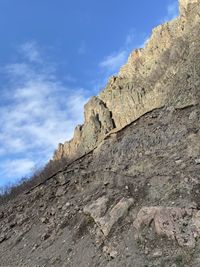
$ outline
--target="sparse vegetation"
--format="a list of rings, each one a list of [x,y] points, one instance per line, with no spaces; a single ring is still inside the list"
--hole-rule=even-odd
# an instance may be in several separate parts
[[[177,263],[179,267],[180,265],[180,263],[182,267],[183,259],[182,255],[178,255],[175,260],[176,261],[176,265]]]
[[[17,184],[13,185],[9,185],[5,187],[0,188],[0,205],[5,203],[10,200],[14,198],[20,194],[29,190],[33,187],[40,183],[44,182],[47,179],[66,166],[69,161],[65,158],[62,158],[62,159],[55,161],[52,160],[47,163],[44,168],[35,171],[31,177],[26,178],[26,177],[21,179]]]

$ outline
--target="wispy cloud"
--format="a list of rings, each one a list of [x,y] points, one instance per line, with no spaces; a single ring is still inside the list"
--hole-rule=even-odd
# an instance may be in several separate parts
[[[0,173],[1,175],[2,176],[7,177],[14,177],[13,180],[9,182],[11,183],[13,183],[18,180],[16,179],[19,177],[23,178],[23,176],[28,175],[26,174],[30,172],[30,170],[33,170],[35,166],[35,162],[31,160],[27,159],[14,159],[10,160],[5,160],[4,162],[4,166]],[[4,180],[1,179],[0,182],[0,187],[2,183],[3,184],[4,184]],[[13,176],[13,172],[15,172],[15,176]]]
[[[128,56],[130,52],[133,48],[134,40],[135,35],[134,37],[133,31],[130,31],[130,33],[128,33],[125,39],[124,44],[120,49],[105,57],[99,64],[100,69],[106,73],[105,75],[107,79],[107,77],[114,74],[118,72],[121,66],[127,62]]]
[[[105,77],[104,81],[111,75],[115,75],[123,65],[127,62],[128,58],[128,57],[133,50],[137,48],[143,48],[148,40],[150,36],[145,35],[141,38],[140,38],[136,35],[134,30],[131,30],[127,35],[125,39],[124,44],[118,51],[114,52],[110,55],[106,56],[99,64],[100,69],[104,71],[105,73]],[[137,40],[139,39],[143,40],[140,42]]]
[[[100,67],[108,69],[111,72],[115,72],[126,62],[127,58],[127,52],[126,50],[122,50],[117,53],[113,53],[113,54],[108,56],[101,62],[99,63]]]
[[[161,23],[169,21],[175,19],[179,14],[179,5],[178,0],[175,0],[169,4],[166,9],[166,13],[167,13],[165,17],[161,20]]]
[[[23,44],[22,44],[19,49],[20,49],[22,53],[23,51],[24,56],[30,61],[32,62],[36,62],[40,63],[42,62],[40,53],[38,48],[36,42],[27,42]]]
[[[34,166],[42,165],[51,157],[54,150],[57,146],[57,144],[71,138],[74,130],[74,127],[83,120],[83,107],[88,98],[88,92],[80,88],[64,86],[58,79],[50,66],[44,64],[39,52],[34,44],[34,50],[32,50],[33,46],[25,44],[21,47],[21,51],[27,60],[22,62],[12,63],[4,67],[3,74],[7,76],[7,83],[6,88],[0,88],[4,99],[0,102],[3,103],[0,107],[0,121],[1,125],[0,134],[0,162],[0,179],[9,179],[23,176],[30,172]]]
[[[138,42],[138,36],[133,29],[127,35],[125,39],[124,45],[117,51],[115,51],[109,55],[104,58],[99,64],[99,67],[106,72],[106,78],[111,75],[113,75],[117,73],[122,65],[126,63],[129,55],[133,49],[138,48],[144,48],[149,39],[149,35],[147,34],[143,35],[143,40],[140,42]],[[161,24],[167,21],[169,21],[177,17],[179,13],[179,7],[178,0],[175,0],[170,2],[170,3],[166,8],[166,16],[161,20]]]

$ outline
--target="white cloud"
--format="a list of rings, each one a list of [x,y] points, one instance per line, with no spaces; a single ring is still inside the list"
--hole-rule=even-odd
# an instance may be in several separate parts
[[[118,71],[119,68],[126,62],[128,54],[128,51],[124,50],[121,51],[108,56],[99,64],[100,66],[100,67],[108,69],[110,72],[114,72]]]
[[[1,102],[5,104],[0,106],[0,122],[1,126],[0,131],[0,162],[0,180],[4,175],[4,179],[11,179],[18,176],[23,176],[31,171],[34,165],[38,166],[44,164],[52,155],[59,142],[62,142],[72,137],[75,126],[83,122],[83,107],[88,98],[87,92],[80,88],[75,88],[66,87],[56,79],[55,74],[48,71],[51,69],[49,65],[45,70],[42,63],[39,68],[37,60],[37,69],[32,61],[8,64],[4,69],[4,74],[6,74],[9,81],[6,88],[0,88],[3,98]],[[35,56],[40,54],[35,52]]]
[[[99,64],[100,69],[104,71],[105,71],[106,74],[103,80],[107,80],[108,76],[116,74],[119,71],[120,67],[126,63],[129,55],[131,51],[133,48],[135,37],[133,30],[131,30],[127,35],[125,39],[124,45],[119,49],[119,51],[114,52],[111,54],[105,57]]]
[[[167,13],[165,17],[161,20],[161,24],[162,23],[175,19],[179,14],[179,5],[178,0],[175,0],[169,4],[166,9]]]
[[[99,64],[100,68],[106,72],[105,78],[103,80],[105,81],[108,77],[108,76],[116,74],[119,70],[122,65],[126,63],[129,55],[133,49],[137,48],[141,48],[145,47],[145,46],[149,40],[149,36],[148,35],[144,36],[144,41],[140,42],[142,43],[137,42],[136,37],[137,37],[134,30],[132,29],[127,35],[123,46],[117,51],[105,57]],[[169,4],[166,9],[166,16],[161,20],[161,24],[167,21],[169,21],[177,17],[179,13],[178,2],[178,0],[175,0]]]
[[[28,159],[15,159],[11,160],[6,160],[4,163],[4,167],[5,168],[1,169],[0,175],[3,176],[12,176],[13,174],[14,171],[17,178],[19,176],[21,177],[26,176],[29,171],[34,168],[35,164],[34,161],[32,161]]]
[[[41,63],[41,56],[40,54],[36,43],[32,41],[33,42],[27,42],[22,45],[21,45],[20,49],[21,51],[27,59],[31,62],[36,62]]]
[[[139,39],[142,39],[142,41],[140,44],[136,39],[136,35],[134,30],[132,29],[127,35],[125,39],[124,45],[116,52],[114,52],[110,55],[106,56],[99,64],[99,67],[105,72],[105,76],[103,80],[103,84],[107,80],[109,75],[115,75],[119,70],[127,61],[130,54],[134,49],[139,48],[143,48],[147,42],[149,38],[150,37],[146,35]]]

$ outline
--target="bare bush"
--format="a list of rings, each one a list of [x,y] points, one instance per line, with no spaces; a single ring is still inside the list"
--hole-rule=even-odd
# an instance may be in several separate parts
[[[62,159],[55,161],[51,160],[41,169],[35,171],[32,176],[27,178],[27,177],[22,178],[17,184],[13,185],[8,185],[4,187],[0,188],[0,205],[5,203],[19,195],[29,190],[35,186],[41,183],[42,183],[50,177],[57,173],[58,171],[63,169],[67,164],[69,162],[66,158],[62,158]]]

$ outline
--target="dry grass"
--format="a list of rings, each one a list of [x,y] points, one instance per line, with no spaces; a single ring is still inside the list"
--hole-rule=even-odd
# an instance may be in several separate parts
[[[33,187],[43,182],[51,176],[67,165],[68,161],[65,157],[63,159],[56,161],[49,161],[44,168],[41,169],[34,172],[34,173],[31,177],[27,178],[23,178],[16,184],[11,186],[7,186],[2,188],[0,188],[0,205],[5,203],[19,195],[29,190]]]

